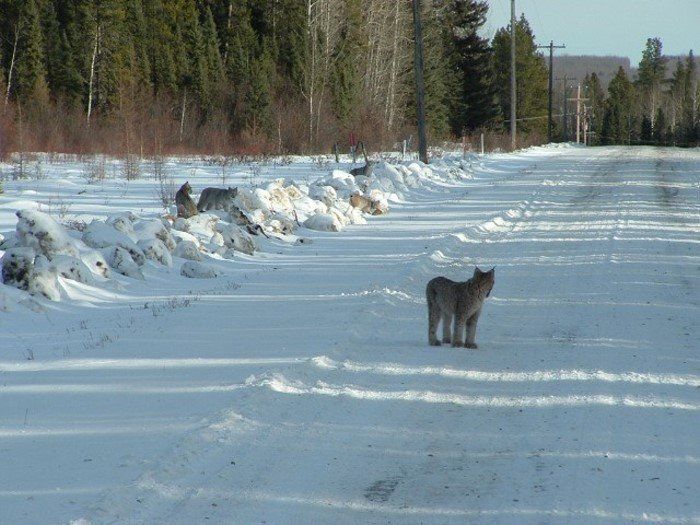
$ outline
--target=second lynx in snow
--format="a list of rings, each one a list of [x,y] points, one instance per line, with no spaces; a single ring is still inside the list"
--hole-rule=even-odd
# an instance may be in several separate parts
[[[231,201],[238,195],[238,188],[220,188],[208,187],[203,190],[198,201],[197,208],[200,213],[213,209],[220,209],[228,211],[231,205]]]
[[[483,273],[477,266],[472,278],[464,282],[456,282],[444,277],[436,277],[428,283],[426,290],[429,323],[428,336],[429,344],[437,347],[441,344],[436,335],[438,323],[442,320],[443,326],[443,343],[452,343],[453,347],[464,346],[468,348],[478,348],[475,342],[477,322],[484,302],[492,290],[495,280],[495,268]],[[454,329],[452,335],[450,327],[454,317]],[[466,327],[466,338],[464,343],[462,339]]]

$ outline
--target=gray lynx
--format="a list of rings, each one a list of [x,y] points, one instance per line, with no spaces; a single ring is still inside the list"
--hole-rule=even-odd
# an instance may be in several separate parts
[[[218,188],[210,187],[204,189],[201,194],[197,206],[198,211],[201,212],[207,211],[213,209],[220,209],[228,211],[232,205],[231,201],[238,195],[238,188]]]
[[[428,335],[429,345],[440,346],[440,342],[436,336],[438,324],[442,319],[443,327],[443,343],[452,343],[452,347],[478,348],[475,342],[477,322],[485,299],[489,296],[495,281],[495,268],[485,272],[476,267],[472,278],[464,282],[456,282],[444,277],[436,277],[429,282],[426,289],[426,295],[428,306],[428,318],[429,322]],[[451,335],[450,327],[454,317],[454,329]],[[461,339],[466,329],[466,340]]]
[[[360,176],[371,177],[373,170],[374,162],[367,160],[365,165],[360,167],[354,168],[350,170],[350,174],[354,176]]]
[[[185,182],[178,190],[175,196],[175,200],[177,211],[177,216],[179,217],[188,218],[197,215],[197,208],[194,203],[194,202],[190,196],[192,189],[189,182]]]

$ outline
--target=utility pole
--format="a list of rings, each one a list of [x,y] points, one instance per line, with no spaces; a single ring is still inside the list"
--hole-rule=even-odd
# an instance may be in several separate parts
[[[552,106],[553,102],[553,55],[554,49],[562,49],[566,47],[565,45],[561,45],[555,46],[552,40],[548,46],[537,46],[538,49],[547,48],[549,49],[549,83],[548,90],[549,88],[548,105],[548,142],[552,144],[553,138]]]
[[[577,97],[568,99],[577,103],[576,110],[576,142],[579,143],[581,142],[581,130],[582,108],[581,103],[589,100],[586,98],[581,98],[581,84],[579,83],[577,87]]]
[[[515,25],[516,21],[515,14],[515,0],[511,0],[511,113],[510,122],[511,144],[512,150],[516,150],[516,135],[517,131],[516,118],[516,37],[516,29]]]
[[[564,84],[563,91],[564,95],[563,106],[563,137],[565,142],[568,142],[569,138],[568,117],[568,79],[565,74],[563,78]]]
[[[417,97],[417,111],[418,129],[419,151],[419,157],[422,162],[428,164],[426,129],[425,98],[423,71],[423,48],[421,18],[421,5],[420,0],[413,0],[414,46],[414,68]]]

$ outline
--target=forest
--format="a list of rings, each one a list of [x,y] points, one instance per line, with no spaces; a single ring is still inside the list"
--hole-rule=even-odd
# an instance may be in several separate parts
[[[358,138],[374,150],[387,149],[415,135],[415,100],[411,2],[390,0],[0,0],[0,94],[0,157],[15,151],[99,152],[132,156],[171,153],[272,154],[328,152],[336,142],[343,148]],[[481,34],[489,8],[484,0],[423,0],[422,7],[425,82],[429,141],[433,145],[486,131],[492,139],[491,147],[505,147],[510,109],[510,27],[500,28],[490,40]],[[636,78],[630,78],[621,67],[605,91],[594,71],[581,80],[588,107],[587,120],[592,144],[699,144],[697,69],[692,51],[669,73],[659,38],[648,39]],[[519,145],[546,142],[548,82],[548,64],[524,15],[516,23]],[[571,138],[560,117],[555,117],[555,140]]]

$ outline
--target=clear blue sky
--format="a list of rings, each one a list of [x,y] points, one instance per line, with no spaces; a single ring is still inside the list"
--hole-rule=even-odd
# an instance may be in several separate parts
[[[565,43],[567,48],[560,53],[573,54],[612,55],[629,56],[634,67],[639,62],[647,37],[661,37],[664,53],[669,55],[686,54],[692,48],[697,58],[700,53],[700,0],[516,0],[516,17],[524,13],[534,31],[538,45],[543,45],[552,40],[557,44]],[[483,31],[485,36],[492,37],[496,30],[507,25],[510,18],[510,0],[487,0],[490,7],[488,19]]]

